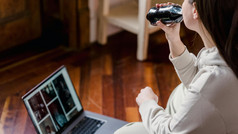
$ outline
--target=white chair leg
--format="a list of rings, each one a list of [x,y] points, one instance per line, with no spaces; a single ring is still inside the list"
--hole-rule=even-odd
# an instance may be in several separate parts
[[[137,36],[137,60],[142,61],[146,59],[147,58],[148,48],[149,34],[144,32],[145,33],[139,33]]]
[[[98,34],[97,32],[98,38],[98,43],[99,43],[103,45],[105,45],[107,42],[107,19],[105,18],[109,13],[110,0],[100,0],[99,4],[98,8],[99,7],[98,11],[99,11],[98,27]]]
[[[105,45],[107,42],[107,24],[106,19],[103,18],[105,17],[100,17],[98,24],[98,34],[97,32],[98,38],[98,43],[102,45]]]
[[[148,42],[149,34],[148,21],[146,19],[146,15],[149,8],[150,8],[151,0],[139,0],[139,6],[138,17],[139,25],[139,29],[137,37],[137,39],[138,37],[137,42],[138,40],[137,45],[138,43],[137,48],[137,59],[141,61],[145,60],[147,57]]]

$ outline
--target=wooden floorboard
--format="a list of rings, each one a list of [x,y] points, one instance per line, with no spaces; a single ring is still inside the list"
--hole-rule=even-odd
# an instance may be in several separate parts
[[[12,53],[4,53],[0,59],[0,117],[0,134],[31,134],[35,133],[34,128],[28,115],[21,98],[24,94],[53,72],[56,69],[62,65],[65,65],[74,84],[76,91],[82,102],[84,109],[128,121],[141,121],[135,99],[141,88],[148,86],[152,87],[157,95],[160,96],[159,104],[161,104],[165,108],[168,97],[172,91],[180,82],[171,63],[168,59],[168,55],[169,53],[167,43],[163,32],[156,33],[150,36],[150,40],[147,60],[142,62],[136,60],[136,46],[137,42],[136,35],[124,31],[122,32],[110,37],[106,46],[102,46],[95,44],[91,47],[82,51],[72,49],[62,46],[41,50],[31,49]]]

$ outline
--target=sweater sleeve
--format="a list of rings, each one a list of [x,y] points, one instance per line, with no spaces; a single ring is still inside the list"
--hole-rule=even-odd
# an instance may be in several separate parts
[[[207,88],[206,84],[211,80],[210,73],[205,73],[200,76],[194,83],[191,83],[191,85],[179,109],[174,115],[167,114],[162,107],[158,105],[155,101],[151,100],[145,102],[140,105],[139,109],[142,119],[142,121],[145,127],[150,134],[168,134],[172,133],[178,134],[176,133],[183,134],[209,134],[211,133],[222,134],[226,133],[224,122],[219,112],[214,105],[200,94],[200,90],[206,89]]]
[[[185,86],[187,89],[189,85],[196,74],[198,69],[197,70],[197,66],[195,66],[195,64],[197,60],[196,56],[193,54],[188,52],[188,50],[186,49],[183,54],[177,57],[173,58],[170,55],[169,58],[170,60],[174,66],[175,69],[180,79]]]

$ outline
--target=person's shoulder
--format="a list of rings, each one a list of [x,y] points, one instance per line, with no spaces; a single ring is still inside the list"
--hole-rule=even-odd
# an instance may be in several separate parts
[[[232,104],[234,100],[235,101],[237,102],[238,88],[238,80],[235,75],[233,71],[228,67],[220,67],[218,66],[213,69],[209,76],[209,78],[200,90],[200,94],[202,97],[204,99],[215,105],[220,107],[219,105],[225,102],[228,104]]]
[[[209,66],[205,68],[200,70],[199,71],[194,78],[191,83],[189,87],[189,89],[193,91],[194,92],[200,92],[204,89],[209,87],[218,88],[224,87],[232,85],[237,85],[238,88],[238,80],[232,70],[228,67],[213,66]]]
[[[223,83],[226,81],[233,82],[237,82],[238,84],[238,80],[235,74],[230,67],[226,66],[214,66],[214,68],[213,66],[211,70],[210,73],[211,71],[211,76],[213,77],[212,81],[220,83],[220,82]]]
[[[238,80],[235,74],[230,67],[224,66],[221,67],[217,66],[215,67],[214,67],[212,75],[213,78],[211,82],[210,83],[217,87],[217,88],[227,86],[225,87],[235,86],[235,84],[237,89],[238,87]]]

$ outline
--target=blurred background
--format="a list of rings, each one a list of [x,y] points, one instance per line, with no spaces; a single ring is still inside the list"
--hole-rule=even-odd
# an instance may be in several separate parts
[[[165,0],[0,0],[0,134],[31,134],[36,133],[34,128],[21,99],[24,94],[62,65],[66,66],[78,95],[82,102],[85,110],[90,110],[90,111],[128,121],[141,121],[137,106],[135,99],[141,88],[148,86],[152,87],[160,99],[159,104],[165,108],[169,96],[172,91],[180,82],[172,65],[168,59],[169,51],[167,41],[165,37],[164,32],[156,27],[151,26],[145,18],[145,16],[149,9],[157,3],[168,2]],[[181,39],[190,51],[197,54],[203,45],[200,39],[194,32],[187,29],[182,21],[181,26]],[[182,4],[183,0],[171,0],[171,2]]]

